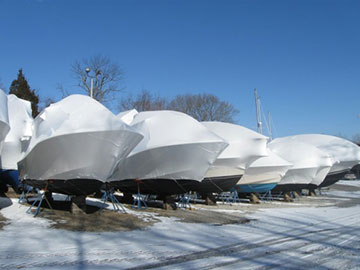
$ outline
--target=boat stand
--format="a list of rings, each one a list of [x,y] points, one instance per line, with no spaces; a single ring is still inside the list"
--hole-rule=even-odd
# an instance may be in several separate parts
[[[191,194],[187,193],[186,193],[184,194],[183,194],[179,196],[179,200],[178,207],[186,209],[189,208],[191,211],[192,207],[190,202],[191,198]]]
[[[136,179],[138,192],[135,196],[134,201],[132,207],[132,208],[136,208],[138,210],[142,209],[142,204],[144,208],[145,209],[149,208],[148,207],[145,201],[146,200],[146,196],[145,199],[144,199],[140,192],[140,185],[141,181]]]
[[[142,193],[141,195],[139,191],[135,196],[134,201],[132,207],[132,208],[136,208],[138,210],[143,209],[141,208],[147,209],[148,207],[146,203],[146,198],[147,197],[143,198]]]
[[[220,196],[223,204],[228,203],[226,204],[236,203],[240,201],[238,194],[238,192],[234,189],[229,192],[222,192]]]
[[[271,191],[271,190],[264,193],[259,193],[259,197],[261,201],[272,201],[274,200],[273,196],[271,192]]]
[[[28,186],[25,190],[25,186],[27,186],[23,184],[23,188],[24,187],[22,192],[19,198],[18,203],[21,204],[25,204],[27,201],[27,197],[28,193],[30,193],[33,189],[34,191],[34,188],[29,188]],[[35,189],[38,193],[40,191],[37,189]]]
[[[30,206],[26,212],[28,214],[32,213],[31,212],[31,210],[36,204],[38,201],[38,205],[34,214],[34,218],[35,217],[40,213],[40,208],[44,199],[47,203],[49,205],[50,209],[52,209],[51,205],[46,196],[46,191],[41,192],[40,190],[38,197],[34,200],[34,201],[32,205]]]
[[[118,200],[114,194],[114,191],[112,190],[105,190],[104,195],[103,195],[101,200],[102,200],[104,205],[106,205],[106,201],[110,201],[111,202],[113,207],[116,212],[122,211],[123,213],[127,213],[125,209],[122,205]],[[101,211],[103,209],[102,207]]]
[[[25,193],[25,190],[23,190],[19,198],[18,203],[21,204],[25,204],[27,201],[27,197],[26,199],[27,194],[31,191],[29,190],[28,189]]]
[[[230,202],[235,203],[239,201],[239,199],[238,192],[235,190],[231,190],[230,195],[230,197],[228,197],[228,203]]]

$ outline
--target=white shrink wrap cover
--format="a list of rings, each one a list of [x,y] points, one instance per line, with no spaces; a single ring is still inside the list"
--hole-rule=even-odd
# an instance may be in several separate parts
[[[330,170],[334,163],[334,159],[329,154],[310,144],[299,141],[292,137],[284,137],[282,138],[278,138],[272,141],[268,145],[269,149],[281,157],[293,164],[293,165],[279,183],[279,185],[284,185],[288,184],[297,185],[307,185],[312,184],[318,186],[324,179],[326,175]]]
[[[134,118],[138,113],[138,111],[134,109],[126,111],[123,112],[121,112],[117,115],[117,119],[118,118],[124,122],[129,125],[133,122]]]
[[[260,158],[251,163],[245,171],[245,173],[238,183],[238,184],[242,185],[265,184],[277,184],[284,177],[286,173],[293,165],[273,152],[268,148],[268,156]]]
[[[134,147],[140,142],[143,136],[132,129],[101,104],[92,98],[81,95],[72,95],[47,107],[33,121],[33,134],[26,155],[19,163],[19,172],[22,179],[44,180],[91,179],[106,182],[118,163],[129,154]]]
[[[216,134],[224,139],[229,145],[218,157],[215,162],[211,166],[206,176],[207,177],[218,177],[234,175],[238,175],[241,177],[250,164],[259,158],[268,155],[266,146],[267,144],[268,138],[258,133],[239,125],[221,122],[202,122],[203,125]]]
[[[21,99],[16,96],[12,94],[8,96],[8,103],[9,123],[11,128],[10,131],[6,137],[3,146],[0,159],[0,168],[8,170],[18,170],[17,162],[22,159],[27,149],[30,139],[32,135],[32,124],[33,120],[32,116],[31,103],[28,101]]]
[[[137,114],[132,111],[130,114],[134,115],[131,125],[136,131],[142,134],[144,138],[131,152],[127,158],[121,161],[111,179],[115,181],[129,179],[164,179],[183,180],[187,179],[192,180],[201,181],[211,165],[228,144],[224,140],[213,133],[193,118],[181,112],[169,111],[155,111],[141,112]]]
[[[347,171],[356,165],[360,163],[360,147],[357,145],[345,139],[329,135],[317,134],[304,134],[300,135],[290,136],[295,140],[307,143],[313,145],[332,156],[335,161],[334,165],[331,168],[329,173],[334,173],[338,172]]]
[[[10,129],[9,123],[8,112],[7,96],[0,88],[0,154],[2,148],[3,142]]]

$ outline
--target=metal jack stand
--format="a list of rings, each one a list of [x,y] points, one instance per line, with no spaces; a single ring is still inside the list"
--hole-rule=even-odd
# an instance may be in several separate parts
[[[51,205],[46,196],[46,192],[47,188],[44,188],[46,189],[42,192],[40,191],[38,196],[33,203],[28,209],[26,212],[28,214],[32,213],[31,212],[31,209],[34,207],[37,202],[39,202],[39,203],[34,214],[34,218],[35,217],[40,213],[40,208],[44,199],[48,204],[50,208],[51,209],[52,209]]]
[[[238,192],[234,189],[233,189],[229,191],[231,192],[224,192],[220,194],[220,198],[221,198],[223,204],[228,204],[235,203],[239,201]]]
[[[265,192],[267,193],[260,194],[260,200],[263,201],[267,200],[268,201],[273,201],[273,197],[271,191],[272,190]]]
[[[23,187],[24,187],[22,192],[19,198],[18,202],[19,204],[23,204],[27,202],[27,197],[26,199],[27,194],[34,188],[29,189],[31,188],[26,188],[25,190],[25,186],[27,185],[23,185]]]
[[[231,192],[233,195],[232,194],[233,198],[233,203],[235,203],[239,201],[239,198],[238,193],[235,189],[232,191]]]
[[[109,189],[105,190],[104,194],[101,200],[103,201],[104,205],[105,205],[108,200],[111,202],[113,207],[116,212],[121,211],[124,213],[127,213],[125,209],[115,196],[114,194],[114,190],[113,189],[107,190]]]
[[[26,196],[29,192],[31,190],[29,190],[25,192],[25,190],[23,190],[19,198],[18,203],[21,204],[25,204],[27,200],[26,197]]]
[[[186,193],[181,195],[180,194],[179,207],[181,208],[185,208],[183,209],[189,208],[191,210],[192,208],[190,203],[191,197],[192,196],[188,193]]]
[[[232,189],[230,192],[230,196],[228,196],[226,202],[229,203],[235,203],[239,200],[238,193],[236,190]]]
[[[137,179],[135,180],[137,184],[138,193],[135,196],[134,201],[132,207],[133,208],[135,208],[139,210],[142,208],[142,204],[143,204],[145,209],[149,208],[148,207],[140,192],[140,185],[141,181]]]

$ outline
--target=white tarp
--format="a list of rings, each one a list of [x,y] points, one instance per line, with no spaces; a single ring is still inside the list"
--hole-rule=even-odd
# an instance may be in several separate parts
[[[32,116],[31,103],[28,101],[19,98],[14,95],[8,95],[8,103],[9,123],[11,128],[10,131],[6,137],[3,146],[0,159],[0,167],[3,169],[12,170],[16,170],[18,169],[17,165],[18,161],[22,159],[25,153],[30,139],[32,134],[32,124],[33,120]]]
[[[257,159],[268,155],[266,146],[268,138],[258,133],[239,125],[220,122],[202,122],[203,125],[229,143],[229,145],[219,156],[209,170],[206,176],[209,177],[217,177],[229,175],[242,175],[248,166]]]
[[[117,118],[121,119],[124,122],[129,125],[131,124],[134,119],[134,118],[138,113],[139,112],[135,109],[131,109],[133,110],[123,111],[125,112],[120,112],[117,116]]]
[[[7,96],[0,88],[0,154],[2,148],[3,142],[10,129],[9,123],[8,112]]]
[[[311,184],[318,185],[322,182],[334,163],[334,161],[330,155],[314,146],[297,140],[292,137],[284,137],[282,138],[278,138],[272,141],[268,145],[269,149],[281,157],[293,164],[293,165],[279,183],[280,185],[289,184]]]
[[[34,120],[33,125],[33,133],[28,150],[24,159],[19,162],[19,170],[21,179],[33,179],[37,180],[58,179],[64,180],[69,179],[93,179],[104,181],[112,174],[117,162],[128,155],[133,148],[139,143],[143,136],[135,132],[100,103],[89,97],[81,95],[72,95],[44,109]]]
[[[293,165],[289,162],[279,156],[269,149],[268,150],[268,156],[260,158],[251,163],[245,171],[245,173],[238,183],[238,184],[242,185],[253,184],[269,184],[278,183],[284,177],[286,173]]]
[[[329,135],[317,134],[304,134],[302,135],[291,136],[295,139],[315,146],[324,151],[333,157],[337,161],[330,170],[330,173],[335,172],[339,172],[350,169],[354,166],[360,162],[360,147],[353,143],[345,139]]]
[[[136,146],[127,158],[120,162],[111,180],[138,179],[187,179],[199,181],[203,179],[205,174],[211,165],[228,144],[221,138],[210,131],[193,118],[181,112],[169,111],[150,111],[148,112],[141,112],[135,115],[131,125],[138,132],[144,135],[144,139]]]

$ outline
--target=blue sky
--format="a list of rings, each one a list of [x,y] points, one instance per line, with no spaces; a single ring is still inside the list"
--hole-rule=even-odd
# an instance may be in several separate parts
[[[56,85],[60,83],[72,93],[81,93],[70,71],[71,64],[75,61],[98,54],[108,56],[125,71],[124,81],[125,93],[138,93],[143,89],[170,98],[178,94],[191,93],[212,93],[231,103],[239,110],[238,123],[252,129],[256,129],[253,89],[257,88],[260,94],[264,112],[270,111],[274,124],[274,136],[281,136],[305,133],[323,133],[350,137],[360,132],[360,38],[360,1],[340,0],[272,0],[217,0],[169,0],[165,1],[145,0],[97,0],[78,1],[58,0],[0,0],[0,80],[7,89],[17,75],[18,69],[22,68],[31,87],[37,90],[41,98],[60,99]]]

